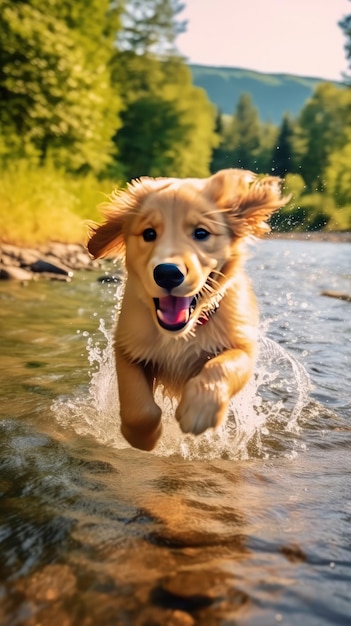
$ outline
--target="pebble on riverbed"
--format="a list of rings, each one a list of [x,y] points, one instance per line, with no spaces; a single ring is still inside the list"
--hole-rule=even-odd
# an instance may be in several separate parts
[[[30,248],[20,247],[10,244],[1,244],[0,255],[0,279],[13,279],[25,282],[40,277],[44,277],[53,280],[60,280],[69,281],[73,275],[73,271],[83,269],[88,270],[98,266],[91,258],[84,245],[73,244],[50,243],[36,248]]]

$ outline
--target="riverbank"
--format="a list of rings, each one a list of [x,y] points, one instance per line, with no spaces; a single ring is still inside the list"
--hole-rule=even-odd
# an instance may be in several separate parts
[[[306,241],[347,243],[351,243],[351,231],[322,231],[300,232],[293,231],[291,232],[272,232],[266,235],[266,238],[288,240],[293,240]]]
[[[0,279],[12,279],[19,280],[24,282],[41,278],[70,281],[75,271],[92,269],[98,267],[98,262],[92,260],[85,246],[78,244],[65,244],[52,242],[34,247],[23,247],[10,244],[1,244],[0,255]]]
[[[28,281],[40,278],[47,278],[53,280],[61,280],[70,281],[75,271],[95,269],[100,266],[101,262],[93,260],[84,245],[80,244],[51,242],[30,247],[26,247],[5,243],[0,244],[0,279],[11,279],[23,281]],[[317,242],[328,242],[351,243],[351,231],[335,232],[319,231],[317,232],[309,232],[271,233],[265,237],[269,239],[295,240]]]

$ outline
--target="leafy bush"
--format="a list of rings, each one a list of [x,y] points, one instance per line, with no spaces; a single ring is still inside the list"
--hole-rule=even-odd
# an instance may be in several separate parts
[[[313,231],[320,230],[341,231],[351,229],[351,202],[347,205],[341,206],[337,206],[335,193],[328,193],[327,191],[310,193],[307,188],[302,177],[298,174],[287,174],[283,188],[284,194],[291,194],[291,199],[288,204],[273,215],[271,219],[271,226],[274,231],[289,232],[293,230],[302,231]]]
[[[2,173],[0,179],[0,208],[1,240],[22,245],[41,243],[50,240],[65,242],[80,243],[85,241],[87,229],[86,220],[99,220],[100,216],[97,207],[105,198],[103,193],[109,193],[117,185],[111,181],[100,181],[91,174],[84,177],[73,177],[62,171],[58,171],[52,164],[48,163],[40,167],[23,160],[12,162]]]

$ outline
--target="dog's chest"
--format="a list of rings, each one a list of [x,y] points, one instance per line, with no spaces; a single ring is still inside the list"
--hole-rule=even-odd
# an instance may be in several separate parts
[[[168,337],[158,333],[154,336],[151,342],[148,333],[135,333],[133,339],[128,340],[128,346],[127,350],[132,360],[147,363],[151,363],[157,371],[164,373],[178,372],[180,370],[193,370],[200,361],[202,362],[208,358],[208,354],[201,344],[193,338],[188,339]]]
[[[118,344],[133,362],[138,362],[147,366],[151,366],[156,382],[162,384],[168,393],[175,396],[179,395],[185,382],[199,373],[206,361],[230,346],[218,336],[210,338],[208,334],[209,327],[213,325],[213,321],[206,324],[206,329],[199,327],[194,334],[189,337],[178,337],[167,336],[162,333],[155,332],[151,325],[148,329],[139,327],[135,328],[133,333],[118,332]]]
[[[153,356],[150,361],[152,365],[153,374],[157,382],[162,384],[172,395],[178,395],[186,381],[190,378],[198,374],[207,360],[213,355],[204,350],[199,344],[182,340],[176,340],[167,343],[163,350],[160,345],[160,350],[155,349]]]

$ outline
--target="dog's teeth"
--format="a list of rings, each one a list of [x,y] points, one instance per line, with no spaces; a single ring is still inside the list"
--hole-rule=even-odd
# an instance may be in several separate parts
[[[157,312],[157,316],[160,321],[165,322],[163,313],[162,312],[160,309],[157,309],[156,314]]]

